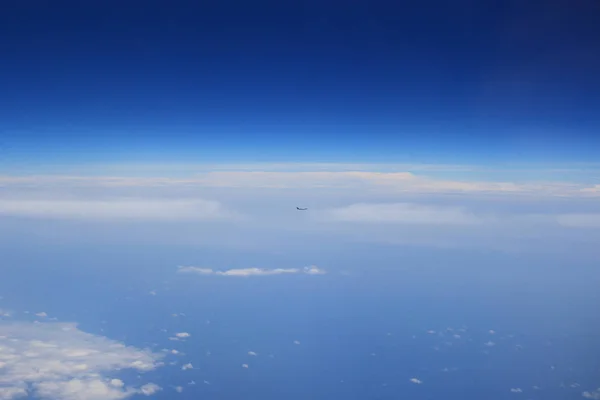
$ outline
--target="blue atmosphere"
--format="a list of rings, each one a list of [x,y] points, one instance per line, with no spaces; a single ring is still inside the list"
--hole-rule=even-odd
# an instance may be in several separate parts
[[[3,3],[0,12],[0,400],[239,400],[382,400],[405,399],[484,400],[600,400],[600,59],[600,3],[592,0],[535,2],[462,0],[457,2],[299,2],[19,1]]]
[[[517,1],[463,1],[450,3],[441,1],[410,4],[387,2],[282,2],[270,1],[248,2],[137,1],[121,2],[13,2],[4,6],[0,18],[2,116],[0,124],[4,160],[90,161],[211,161],[413,162],[592,161],[597,161],[600,99],[599,11],[597,1],[552,1],[542,4]]]

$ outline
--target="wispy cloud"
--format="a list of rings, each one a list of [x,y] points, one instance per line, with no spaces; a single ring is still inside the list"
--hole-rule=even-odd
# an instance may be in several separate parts
[[[286,274],[301,274],[316,275],[325,274],[325,271],[315,266],[305,267],[301,269],[299,268],[293,268],[285,269],[281,268],[271,269],[254,268],[236,269],[231,269],[223,271],[214,270],[210,268],[187,266],[180,266],[178,269],[178,273],[190,273],[202,275],[236,276],[238,277],[259,276],[281,275]]]
[[[118,342],[83,332],[73,323],[43,323],[12,322],[0,324],[0,365],[2,369],[0,376],[0,399],[15,399],[28,394],[47,399],[76,400],[112,400],[123,399],[139,393],[148,395],[154,393],[159,386],[152,384],[139,387],[127,386],[119,379],[110,379],[104,375],[123,369],[134,369],[141,372],[153,370],[159,365],[160,354],[125,346]],[[155,391],[148,391],[151,386]]]

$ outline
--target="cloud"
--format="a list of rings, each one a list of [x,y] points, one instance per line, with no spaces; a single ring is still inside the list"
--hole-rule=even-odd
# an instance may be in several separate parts
[[[124,198],[114,198],[103,200],[81,199],[72,200],[50,199],[21,199],[0,199],[0,215],[37,218],[88,219],[95,220],[102,219],[155,220],[179,220],[183,221],[233,218],[237,215],[225,209],[219,201],[195,199],[180,199]]]
[[[593,391],[586,391],[582,392],[582,396],[588,399],[596,400],[600,400],[600,388],[597,389]]]
[[[448,225],[470,225],[482,223],[483,219],[468,212],[463,207],[435,206],[430,206],[412,203],[359,203],[335,209],[329,211],[328,216],[332,220],[350,222],[421,224]]]
[[[140,393],[149,396],[161,390],[163,389],[157,385],[152,383],[148,383],[140,387]]]
[[[521,393],[524,391],[520,388],[512,388],[509,390],[513,393]]]
[[[411,378],[410,381],[411,382],[415,384],[422,384],[422,381],[416,378]]]
[[[235,276],[241,277],[256,276],[282,275],[283,274],[297,274],[320,275],[327,272],[315,266],[305,267],[301,269],[296,268],[282,269],[284,268],[269,269],[255,268],[233,269],[222,271],[217,271],[210,268],[187,266],[180,266],[178,269],[178,273],[191,273],[203,275]]]
[[[193,367],[192,363],[188,363],[184,365],[181,368],[182,370],[193,369]]]
[[[79,400],[112,400],[123,399],[138,393],[149,394],[148,387],[158,387],[152,384],[140,387],[126,386],[120,379],[105,377],[105,375],[125,369],[133,369],[143,372],[152,370],[160,366],[161,355],[127,346],[107,338],[86,333],[78,329],[76,324],[68,323],[57,323],[1,322],[0,327],[0,362],[2,366],[0,377],[0,399],[14,399],[27,395],[32,395],[44,399]]]
[[[257,353],[253,351],[249,351],[248,354],[248,355],[252,356],[256,356],[258,355]]]
[[[176,333],[175,336],[171,337],[169,337],[169,340],[176,341],[187,338],[191,336],[192,335],[187,332],[179,332],[181,333]]]
[[[192,171],[192,168],[182,169],[179,177],[101,176],[96,175],[108,171],[99,169],[94,176],[53,175],[7,176],[0,176],[0,186],[21,187],[42,186],[65,187],[140,188],[172,188],[176,187],[233,188],[307,189],[328,188],[370,189],[388,191],[396,193],[458,193],[546,195],[584,197],[596,196],[600,195],[600,186],[582,183],[537,181],[533,182],[515,182],[508,179],[504,181],[467,179],[468,172],[498,172],[485,167],[471,166],[417,165],[304,164],[289,164],[219,165],[213,165],[209,167],[196,168],[197,173],[192,176],[182,176],[183,171]],[[443,179],[430,175],[435,172],[462,172],[465,177],[461,180]],[[169,166],[165,165],[147,169],[148,173],[161,174],[169,170]],[[543,175],[551,176],[552,168],[530,168],[523,169],[531,175],[531,171],[541,171]],[[518,176],[515,172],[524,172],[505,168],[500,171]],[[130,168],[130,175],[136,173]]]
[[[600,213],[581,213],[577,214],[576,213],[572,214],[561,214],[556,217],[558,224],[562,226],[574,228],[600,228]]]

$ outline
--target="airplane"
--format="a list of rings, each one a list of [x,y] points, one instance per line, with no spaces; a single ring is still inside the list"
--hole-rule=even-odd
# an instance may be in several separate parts
[[[296,207],[296,209],[302,211],[307,210],[307,208],[304,208]]]

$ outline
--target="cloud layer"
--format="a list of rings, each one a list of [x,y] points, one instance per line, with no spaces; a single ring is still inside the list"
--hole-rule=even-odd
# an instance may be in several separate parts
[[[143,199],[127,198],[113,198],[115,199],[101,200],[82,199],[74,200],[58,200],[0,199],[0,215],[31,217],[98,219],[123,219],[166,220],[213,219],[233,217],[218,201],[200,200]]]
[[[119,379],[104,376],[122,369],[131,369],[143,372],[152,370],[159,366],[161,355],[131,347],[127,347],[118,342],[83,332],[77,328],[76,324],[61,323],[0,322],[0,400],[8,400],[30,395],[45,399],[78,400],[112,400],[123,399],[136,394],[152,394],[161,388],[153,384],[144,385],[138,388],[126,385]]]
[[[178,269],[178,273],[190,273],[202,275],[234,276],[240,277],[257,276],[283,275],[286,274],[299,274],[318,275],[325,274],[325,271],[315,266],[305,267],[301,269],[297,268],[284,269],[280,268],[274,269],[249,268],[241,269],[231,269],[223,271],[214,270],[210,268],[206,268],[189,266],[180,266]]]
[[[67,187],[71,186],[84,187],[160,187],[167,188],[180,187],[235,188],[274,188],[278,189],[323,188],[340,188],[377,190],[398,193],[458,193],[547,195],[577,197],[592,197],[600,195],[600,185],[583,183],[538,181],[534,182],[525,182],[465,179],[461,180],[446,179],[413,173],[415,169],[407,166],[405,171],[340,170],[330,165],[328,170],[316,170],[316,166],[304,165],[305,170],[293,170],[293,166],[280,165],[273,167],[256,165],[236,170],[213,166],[213,170],[199,172],[191,177],[134,177],[112,176],[0,176],[0,187],[5,186],[21,187],[44,186]],[[416,169],[422,173],[429,173],[436,170],[435,165],[425,169]],[[444,171],[444,166],[438,166],[437,170]],[[368,166],[354,166],[354,168],[365,168]]]
[[[351,222],[388,223],[431,224],[465,224],[469,225],[481,223],[483,219],[468,212],[463,207],[431,206],[409,203],[358,203],[352,205],[331,210],[328,215],[332,220]]]

